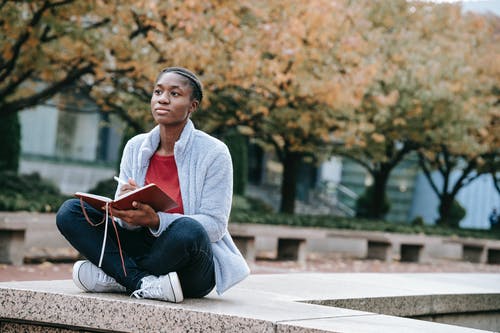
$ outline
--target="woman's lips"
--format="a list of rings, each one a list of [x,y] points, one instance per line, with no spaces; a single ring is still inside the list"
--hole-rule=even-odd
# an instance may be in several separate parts
[[[162,115],[166,114],[170,112],[170,110],[165,109],[161,109],[157,108],[156,110],[155,108],[155,112],[160,115]]]

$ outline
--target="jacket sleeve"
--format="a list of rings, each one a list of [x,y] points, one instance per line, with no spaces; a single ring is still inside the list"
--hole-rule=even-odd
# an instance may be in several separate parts
[[[132,147],[133,145],[132,141],[129,140],[125,146],[120,164],[119,178],[124,180],[128,180],[130,178],[134,178],[132,170],[133,166],[133,156],[134,156]],[[122,227],[126,229],[132,230],[139,229],[141,226],[134,226],[124,222],[120,219],[115,217],[115,221]],[[118,183],[115,193],[115,198],[118,197],[119,189],[120,187]]]

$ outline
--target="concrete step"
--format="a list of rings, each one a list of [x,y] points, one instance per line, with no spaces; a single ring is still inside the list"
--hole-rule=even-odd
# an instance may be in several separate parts
[[[70,280],[52,281],[10,282],[0,283],[0,328],[1,332],[34,331],[54,332],[98,331],[129,332],[299,332],[403,332],[407,333],[436,332],[451,333],[495,331],[500,330],[500,274],[384,274],[378,273],[350,274],[303,273],[299,274],[253,275],[221,296],[212,293],[201,299],[188,299],[179,304],[150,300],[136,300],[125,294],[94,294],[81,292]],[[422,318],[430,320],[419,320],[408,317]],[[339,307],[347,306],[355,309]]]

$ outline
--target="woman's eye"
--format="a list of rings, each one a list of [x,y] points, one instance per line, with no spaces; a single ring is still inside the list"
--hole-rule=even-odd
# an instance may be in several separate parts
[[[161,95],[162,91],[159,89],[155,89],[154,92],[155,95]]]
[[[175,97],[179,96],[179,93],[174,91],[170,93],[172,94],[171,95]]]

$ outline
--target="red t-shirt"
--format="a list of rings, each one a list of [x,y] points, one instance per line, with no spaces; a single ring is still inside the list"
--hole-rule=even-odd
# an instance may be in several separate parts
[[[150,160],[150,163],[146,175],[145,184],[155,183],[157,185],[173,199],[178,205],[177,207],[166,211],[169,213],[178,213],[183,214],[183,204],[180,189],[177,166],[173,155],[167,156],[162,156],[154,154]]]

